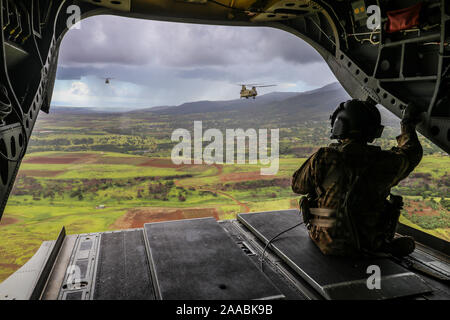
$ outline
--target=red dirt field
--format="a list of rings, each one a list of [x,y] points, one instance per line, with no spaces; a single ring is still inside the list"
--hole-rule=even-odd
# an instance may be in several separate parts
[[[151,159],[143,163],[139,164],[139,166],[147,166],[165,168],[177,168],[181,167],[186,166],[185,164],[179,165],[174,164],[170,159]]]
[[[48,157],[33,157],[35,158],[28,159],[24,161],[24,163],[39,164],[69,164],[74,162],[80,159],[81,158],[69,157],[62,157],[58,158]]]
[[[84,163],[87,160],[92,160],[92,158],[96,158],[100,155],[91,153],[71,153],[67,154],[56,154],[52,157],[48,157],[40,156],[32,157],[23,161],[24,163],[37,164],[70,164],[76,162]]]
[[[21,265],[13,264],[4,263],[0,263],[0,268],[3,269],[13,269],[14,271],[21,267]]]
[[[143,165],[141,164],[147,160],[145,158],[133,157],[102,157],[97,159],[92,163],[95,164],[115,164],[134,165]]]
[[[215,166],[218,170],[217,176],[218,175],[222,174],[222,165],[216,164],[209,165],[205,164],[183,164],[177,165],[173,163],[170,159],[164,159],[154,158],[139,164],[138,166],[154,167],[161,168],[172,168],[185,169],[187,168],[191,169],[196,168],[196,169],[200,168],[200,170],[206,169],[210,166]]]
[[[8,217],[3,217],[0,222],[0,227],[2,227],[12,224],[16,223],[20,220],[14,218]]]
[[[53,171],[37,170],[21,170],[19,176],[20,177],[24,176],[37,177],[54,177],[65,172],[64,170]]]
[[[257,180],[268,179],[273,179],[273,176],[267,175],[261,175],[259,170],[254,172],[241,172],[231,173],[225,174],[220,177],[221,181],[226,182],[230,182],[230,181],[234,182],[245,181]]]
[[[408,213],[411,216],[413,213],[418,216],[438,216],[440,215],[438,210],[434,210],[433,208],[423,205],[417,202],[410,201],[406,204],[405,204],[404,208]]]
[[[217,220],[219,219],[217,210],[213,208],[156,208],[144,207],[138,208],[130,209],[126,214],[115,221],[109,228],[116,229],[142,228],[145,223],[175,220],[208,217],[213,217]]]

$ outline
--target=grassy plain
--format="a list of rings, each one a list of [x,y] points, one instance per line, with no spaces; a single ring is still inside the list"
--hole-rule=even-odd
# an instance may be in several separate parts
[[[217,219],[233,219],[237,213],[296,208],[298,196],[292,193],[290,186],[291,175],[315,149],[328,143],[328,129],[325,122],[307,122],[280,129],[280,166],[277,176],[260,176],[260,165],[174,165],[169,158],[174,143],[169,140],[172,129],[192,125],[190,118],[164,117],[144,119],[139,116],[105,114],[93,115],[56,115],[41,115],[22,164],[0,226],[0,282],[15,271],[31,257],[44,240],[54,239],[64,225],[69,234],[96,232],[141,226],[146,222],[208,216],[213,216]],[[424,140],[426,156],[410,177],[392,191],[404,195],[406,205],[400,221],[450,241],[449,156],[441,153]],[[253,127],[245,123],[223,121],[218,124],[214,119],[204,121],[206,127],[224,123],[233,127]],[[378,143],[384,147],[392,145],[393,134],[399,133],[388,129],[388,134]],[[269,128],[273,125],[269,120],[260,126]]]

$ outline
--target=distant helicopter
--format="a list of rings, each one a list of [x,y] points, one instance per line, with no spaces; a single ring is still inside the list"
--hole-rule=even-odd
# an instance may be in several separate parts
[[[255,99],[258,93],[257,94],[256,88],[259,87],[266,87],[277,86],[275,85],[265,85],[247,84],[238,84],[241,86],[240,97],[241,98],[245,98],[247,99],[251,97],[254,99]],[[251,89],[247,89],[247,86],[251,86]]]
[[[105,84],[110,84],[110,80],[115,79],[111,77],[107,78],[102,78],[105,79]]]

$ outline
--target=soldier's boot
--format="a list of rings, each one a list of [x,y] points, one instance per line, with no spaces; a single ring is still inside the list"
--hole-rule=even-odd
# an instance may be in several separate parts
[[[382,251],[386,252],[398,257],[402,257],[407,255],[413,252],[415,248],[415,243],[413,238],[409,236],[402,236],[397,238],[393,239],[389,242],[385,243],[382,249]]]

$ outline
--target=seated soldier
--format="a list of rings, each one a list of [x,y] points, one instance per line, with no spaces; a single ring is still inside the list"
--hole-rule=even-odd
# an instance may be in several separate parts
[[[398,146],[388,150],[383,150],[377,146],[367,145],[380,136],[383,130],[380,113],[374,104],[354,99],[341,103],[331,117],[331,139],[337,139],[339,143],[334,143],[327,147],[320,148],[293,174],[292,189],[295,193],[306,195],[300,199],[300,207],[311,238],[324,254],[346,256],[358,255],[364,252],[383,252],[401,256],[411,253],[415,247],[414,240],[410,237],[394,238],[395,230],[403,203],[401,197],[390,194],[391,188],[407,177],[419,163],[422,157],[423,151],[415,130],[416,125],[420,122],[420,113],[417,107],[411,105],[406,108],[401,123],[401,135],[397,137]]]

